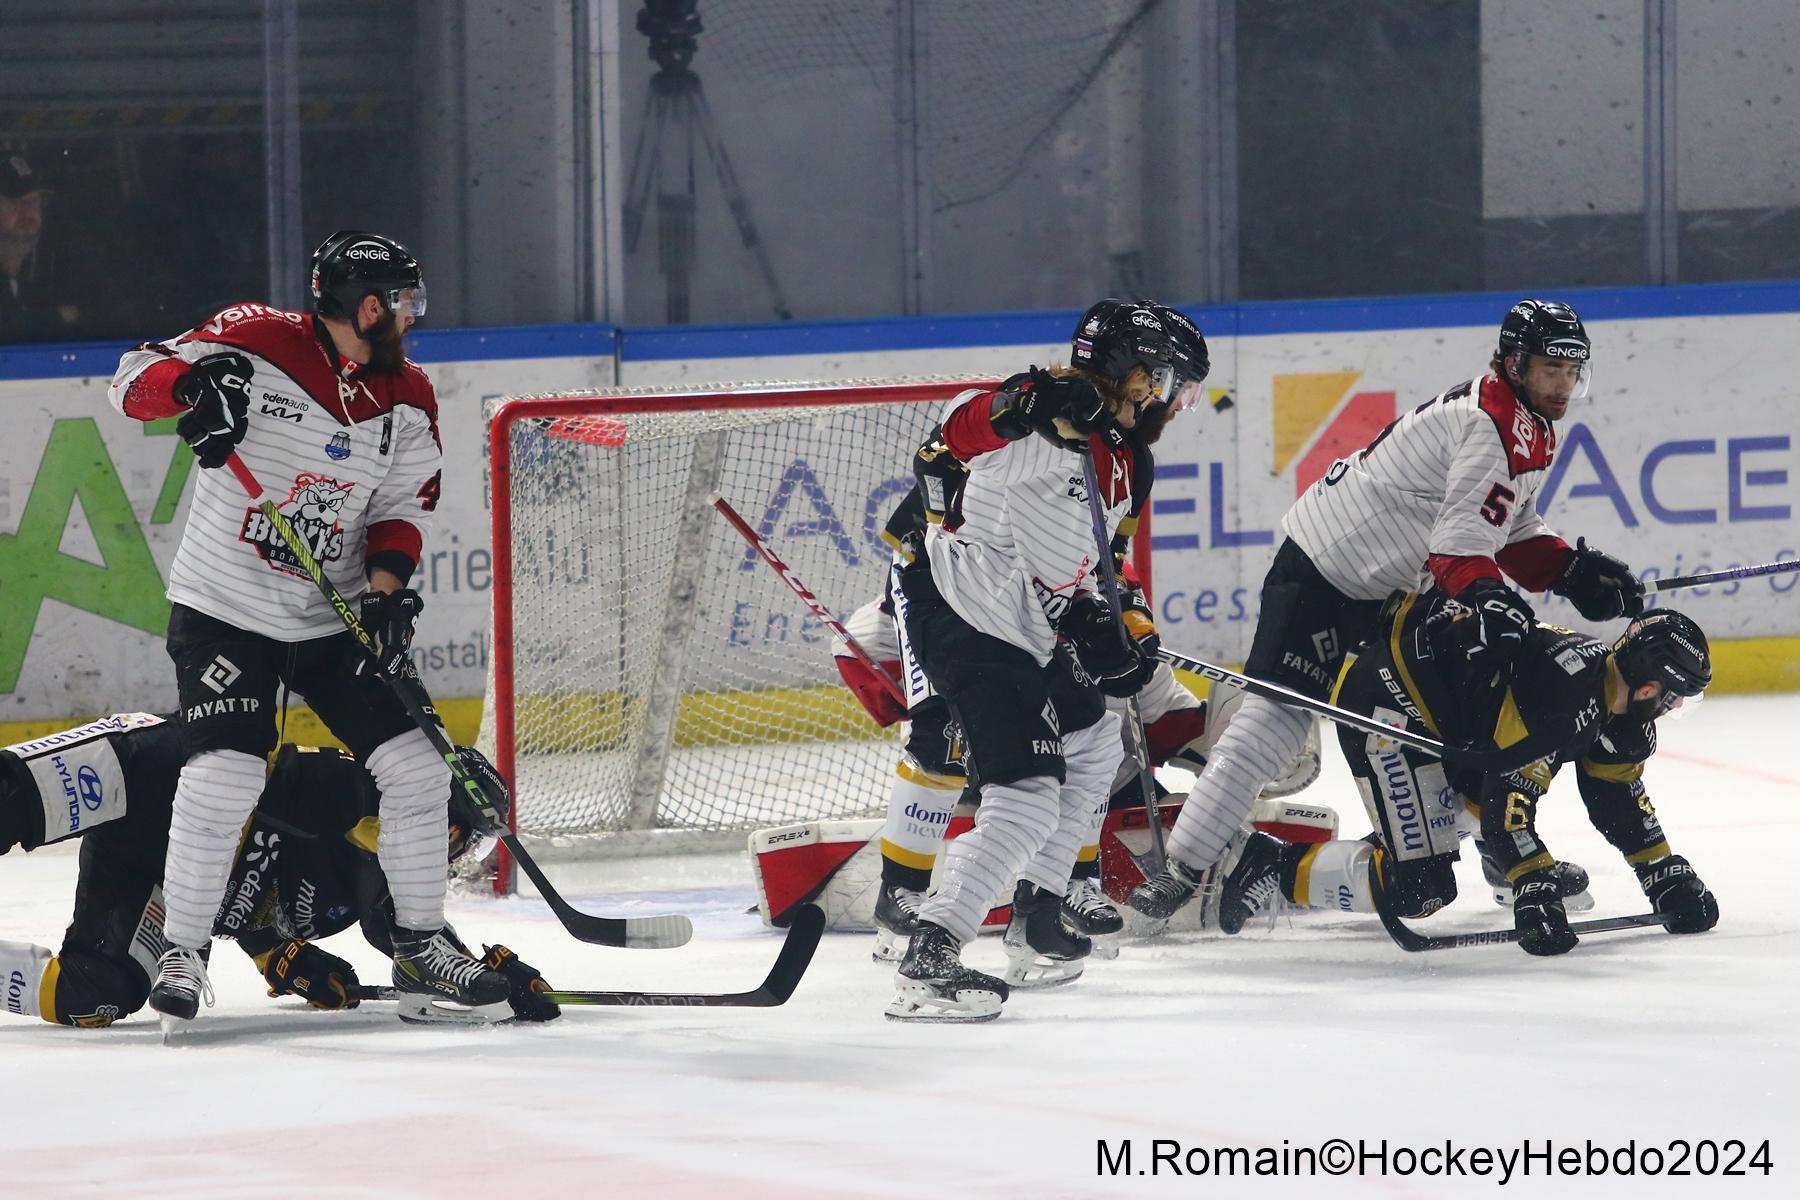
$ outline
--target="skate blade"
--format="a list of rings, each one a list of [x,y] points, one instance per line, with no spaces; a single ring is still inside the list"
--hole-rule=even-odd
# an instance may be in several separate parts
[[[1093,936],[1091,956],[1097,959],[1110,961],[1116,959],[1120,953],[1120,934]]]
[[[979,989],[960,989],[951,997],[940,996],[926,984],[909,982],[902,985],[885,1010],[884,1015],[888,1020],[945,1023],[976,1023],[994,1020],[1000,1015],[1003,1002],[995,992]]]
[[[169,1045],[173,1043],[175,1033],[184,1023],[181,1019],[167,1014],[159,1014],[159,1020],[162,1044]]]
[[[1041,959],[1010,962],[1002,975],[1003,980],[1011,987],[1021,990],[1042,990],[1062,986],[1076,981],[1084,972],[1084,965],[1079,962]]]
[[[902,961],[909,939],[903,935],[878,927],[876,934],[876,942],[870,958],[873,962],[892,965]]]
[[[514,1019],[514,1012],[505,1000],[490,1005],[470,1007],[423,994],[407,994],[398,999],[397,1014],[401,1022],[417,1025],[489,1025],[509,1022]]]

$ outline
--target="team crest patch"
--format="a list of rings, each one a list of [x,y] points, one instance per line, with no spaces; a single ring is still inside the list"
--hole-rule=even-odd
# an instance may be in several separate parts
[[[277,506],[288,518],[315,559],[322,563],[339,559],[343,547],[343,532],[338,519],[354,485],[311,473],[301,473],[297,477],[289,498]],[[239,539],[251,544],[273,570],[304,578],[309,576],[291,549],[259,508],[247,508]]]
[[[343,461],[349,458],[352,452],[350,440],[347,433],[341,431],[333,434],[325,449],[326,455],[335,461]]]

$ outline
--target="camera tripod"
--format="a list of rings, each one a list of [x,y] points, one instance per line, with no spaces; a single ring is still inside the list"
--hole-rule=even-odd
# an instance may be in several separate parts
[[[659,68],[650,80],[649,103],[633,152],[623,210],[625,254],[634,254],[650,198],[655,193],[659,265],[665,281],[667,322],[680,325],[690,320],[693,275],[696,259],[697,151],[704,151],[744,246],[754,261],[780,320],[792,320],[792,313],[775,275],[697,74],[689,67],[701,29],[696,0],[648,0],[637,16],[637,28],[650,39],[649,55]]]

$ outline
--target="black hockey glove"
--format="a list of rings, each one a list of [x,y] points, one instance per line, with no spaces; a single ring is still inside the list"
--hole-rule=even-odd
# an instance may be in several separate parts
[[[372,640],[380,674],[397,678],[407,667],[406,655],[412,640],[415,621],[424,608],[422,597],[415,591],[405,588],[389,593],[371,591],[362,597],[360,603],[359,621]],[[365,660],[356,666],[359,675],[367,664]]]
[[[511,986],[508,1002],[518,1020],[532,1022],[545,1022],[560,1017],[560,1006],[544,998],[542,994],[549,990],[547,983],[536,969],[523,962],[506,946],[497,944],[485,947],[484,966],[506,976]]]
[[[233,449],[243,440],[246,432],[252,365],[244,354],[229,351],[210,355],[195,362],[174,387],[175,398],[190,410],[177,421],[177,434],[192,448],[202,468],[214,469],[224,465]]]
[[[1514,910],[1515,927],[1520,933],[1519,945],[1527,953],[1536,956],[1553,956],[1568,952],[1578,943],[1578,937],[1569,927],[1557,876],[1550,869],[1539,869],[1523,876],[1514,883]]]
[[[1578,540],[1573,556],[1551,591],[1571,601],[1584,618],[1595,621],[1638,616],[1644,611],[1645,588],[1624,562],[1603,552],[1588,548],[1584,538]]]
[[[289,940],[277,944],[268,954],[257,958],[272,997],[291,994],[301,996],[313,1007],[328,1010],[355,1008],[359,1002],[348,994],[359,982],[355,970],[349,963],[305,941]]]
[[[1087,447],[1087,434],[1105,430],[1113,424],[1111,415],[1094,385],[1078,375],[1056,376],[1041,368],[1032,367],[1028,379],[1013,387],[1004,387],[996,394],[990,420],[996,433],[1011,442],[1036,432],[1060,448],[1077,451]]]
[[[1639,881],[1655,912],[1668,918],[1666,926],[1672,933],[1695,933],[1709,930],[1717,923],[1719,912],[1716,900],[1683,856],[1671,855],[1648,864],[1633,864]]]
[[[1514,590],[1498,580],[1484,577],[1473,582],[1456,595],[1456,600],[1473,611],[1476,620],[1461,622],[1460,639],[1465,655],[1472,660],[1481,654],[1495,653],[1508,662],[1518,653],[1535,620],[1534,612],[1528,603]]]
[[[1153,674],[1157,659],[1144,657],[1138,643],[1124,641],[1109,606],[1091,593],[1080,593],[1071,603],[1060,622],[1060,631],[1069,642],[1084,672],[1092,678],[1103,693],[1111,697],[1126,698],[1135,695]]]

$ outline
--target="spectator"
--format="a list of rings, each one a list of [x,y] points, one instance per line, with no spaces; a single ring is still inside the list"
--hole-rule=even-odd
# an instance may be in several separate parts
[[[74,336],[74,327],[81,314],[77,305],[53,302],[38,275],[35,255],[42,232],[48,189],[42,176],[18,153],[0,152],[0,343],[62,340]]]

